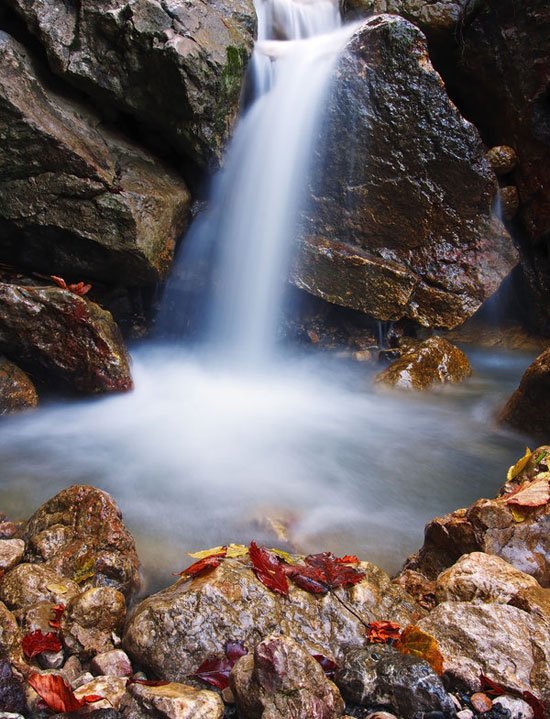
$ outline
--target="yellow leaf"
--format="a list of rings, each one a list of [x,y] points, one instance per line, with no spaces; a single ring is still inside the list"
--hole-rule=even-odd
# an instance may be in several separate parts
[[[527,517],[527,513],[519,508],[512,505],[510,508],[515,523],[521,523],[525,521]]]
[[[291,555],[283,550],[277,549],[271,548],[273,549],[270,549],[271,552],[279,557],[289,564],[294,564],[295,562],[295,558]]]
[[[95,561],[93,558],[89,558],[83,557],[77,564],[75,572],[73,576],[73,581],[78,584],[79,584],[91,578],[95,575]]]
[[[514,479],[527,465],[532,455],[531,449],[527,448],[523,457],[520,458],[516,463],[516,464],[510,467],[507,474],[507,480],[508,482]]]
[[[56,594],[65,594],[68,590],[68,588],[64,585],[55,583],[51,583],[46,585],[46,588],[50,591]]]
[[[443,659],[436,639],[423,631],[418,627],[413,625],[409,625],[403,631],[395,646],[400,652],[418,657],[428,662],[437,674],[443,674]]]
[[[235,544],[228,545],[226,557],[231,558],[237,558],[246,555],[249,551],[247,546],[243,545]]]
[[[203,559],[209,557],[213,555],[219,554],[226,549],[225,545],[212,548],[192,553],[188,553],[192,558],[199,559]]]

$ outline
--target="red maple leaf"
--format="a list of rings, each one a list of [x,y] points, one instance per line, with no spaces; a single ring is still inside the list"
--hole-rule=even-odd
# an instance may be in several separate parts
[[[227,550],[222,551],[204,558],[203,558],[191,565],[180,573],[179,576],[184,576],[195,577],[212,570],[218,567],[225,556]]]
[[[332,678],[335,674],[338,667],[335,661],[323,655],[317,654],[313,654],[312,656],[321,666],[325,674],[328,678]]]
[[[480,678],[482,691],[491,696],[496,697],[506,694],[510,694],[514,696],[520,697],[533,709],[534,715],[534,719],[545,719],[546,715],[544,705],[540,699],[527,690],[522,692],[505,687],[495,682],[485,675],[481,673]]]
[[[87,284],[82,281],[75,283],[71,284],[67,284],[65,280],[58,276],[50,275],[50,279],[63,289],[67,290],[76,294],[80,296],[84,296],[89,292],[92,287],[92,284]]]
[[[75,696],[73,691],[61,675],[47,674],[49,675],[37,674],[31,674],[27,680],[29,684],[43,700],[49,709],[55,713],[67,713],[77,711],[87,704],[96,702],[105,698],[98,695],[89,695],[79,699]]]
[[[228,642],[225,646],[225,656],[221,657],[213,656],[206,659],[191,677],[202,681],[223,691],[229,684],[229,676],[234,665],[240,658],[249,652],[241,642]]]
[[[365,573],[345,564],[329,552],[306,556],[304,565],[294,565],[286,569],[286,572],[293,582],[303,589],[312,593],[323,594],[342,586],[352,586],[359,583],[365,577]]]
[[[258,547],[256,543],[252,541],[249,548],[249,555],[253,565],[253,570],[259,580],[267,587],[273,591],[284,596],[288,596],[289,587],[287,578],[282,566],[282,562],[277,556],[270,552],[264,547]]]
[[[130,677],[127,681],[127,686],[134,684],[137,684],[150,687],[159,687],[168,685],[171,682],[164,680],[145,680],[133,677]]]
[[[334,561],[340,564],[357,564],[360,562],[359,558],[355,555],[346,555],[340,558],[336,557],[335,556]]]
[[[401,628],[398,624],[388,621],[376,621],[367,625],[367,640],[371,643],[379,643],[381,644],[392,643],[398,640],[401,634]]]
[[[22,640],[22,647],[25,655],[29,660],[44,652],[59,652],[62,648],[62,644],[57,634],[50,632],[44,634],[40,629],[25,635]]]
[[[55,629],[60,629],[61,623],[61,617],[65,609],[65,605],[61,603],[62,604],[54,605],[51,609],[52,613],[54,614],[54,618],[49,621],[49,626]]]

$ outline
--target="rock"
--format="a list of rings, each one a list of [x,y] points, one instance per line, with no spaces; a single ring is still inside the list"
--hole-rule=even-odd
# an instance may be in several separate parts
[[[412,596],[413,596],[420,605],[429,611],[436,605],[435,591],[436,583],[427,579],[424,575],[419,572],[409,569],[407,569],[400,572],[398,576],[393,581],[408,592]]]
[[[184,681],[208,656],[223,656],[225,643],[230,640],[244,642],[250,651],[265,638],[275,633],[291,636],[310,652],[334,657],[337,662],[341,658],[344,646],[361,647],[365,644],[364,622],[389,618],[406,625],[425,613],[407,594],[394,585],[382,570],[367,562],[359,565],[367,576],[362,582],[349,589],[340,589],[336,592],[355,613],[348,611],[338,599],[330,593],[321,597],[305,592],[292,584],[288,600],[272,592],[255,577],[246,559],[226,559],[216,570],[193,580],[182,579],[172,586],[146,599],[136,607],[126,624],[123,646],[135,663],[155,675],[174,681]],[[362,616],[361,622],[355,614]]]
[[[68,658],[63,667],[62,673],[67,682],[72,686],[74,681],[78,679],[83,673],[82,665],[78,657],[72,655],[68,657]]]
[[[517,389],[499,414],[499,421],[524,433],[532,435],[544,441],[550,437],[550,348],[541,353],[525,372]]]
[[[0,582],[0,599],[11,609],[23,609],[42,602],[53,604],[67,603],[79,593],[78,585],[69,579],[60,575],[48,567],[41,565],[24,563],[18,565],[7,573]]]
[[[25,544],[23,540],[15,538],[16,539],[0,539],[0,570],[7,571],[12,568],[22,560],[25,550]]]
[[[116,285],[151,285],[165,276],[170,266],[176,241],[186,225],[190,196],[182,179],[156,158],[101,125],[101,119],[82,105],[61,94],[43,78],[47,74],[17,41],[0,31],[0,134],[3,140],[0,150],[0,229],[2,236],[0,259],[35,272],[73,277],[77,280],[89,278]],[[52,3],[25,4],[31,13],[40,8],[54,13],[59,21],[64,4]],[[103,6],[100,15],[107,17]],[[157,98],[163,96],[156,87]]]
[[[166,717],[170,719],[221,719],[224,712],[224,705],[219,695],[213,691],[201,690],[179,683],[173,682],[163,686],[152,687],[136,684],[130,685],[121,703],[120,708],[123,719],[144,719],[156,717]]]
[[[104,700],[93,703],[93,709],[113,709],[118,710],[126,690],[126,679],[117,677],[107,676],[95,677],[92,681],[78,687],[74,693],[76,698],[80,699],[85,696],[96,695],[104,697]]]
[[[66,290],[55,287],[29,287],[0,282],[0,346],[7,355],[16,356],[23,365],[49,382],[70,387],[82,392],[94,393],[118,391],[126,391],[132,388],[128,356],[119,331],[110,314],[95,304]]]
[[[498,708],[498,704],[501,707],[510,711],[511,719],[534,719],[534,712],[531,706],[525,701],[520,698],[509,695],[504,695],[495,698],[492,703],[493,707]]]
[[[333,303],[358,310],[380,320],[412,319],[427,327],[456,327],[475,312],[486,298],[493,294],[517,262],[515,249],[501,222],[491,214],[498,186],[476,129],[459,115],[446,93],[443,82],[430,63],[424,37],[418,29],[402,18],[383,15],[367,20],[353,36],[338,60],[323,127],[315,145],[322,148],[310,180],[309,206],[303,218],[297,252],[290,278],[298,287]]]
[[[38,396],[34,385],[26,373],[4,357],[0,357],[0,415],[6,414],[24,409],[37,407],[38,402]]]
[[[442,712],[442,716],[454,717],[456,711],[452,700],[445,690],[441,680],[428,663],[416,657],[400,653],[393,648],[377,645],[362,649],[353,650],[345,654],[343,664],[336,674],[335,680],[347,700],[356,704],[365,706],[380,705],[390,705],[403,719],[412,719],[421,712],[425,715],[432,711]]]
[[[121,513],[114,500],[104,491],[85,485],[73,485],[58,494],[41,506],[25,525],[24,534],[28,546],[27,561],[44,562],[50,567],[64,576],[75,578],[83,589],[93,586],[104,586],[117,589],[129,598],[140,586],[139,563],[133,538],[124,525]]]
[[[109,0],[100,7],[92,0],[85,0],[77,6],[68,6],[60,0],[30,4],[24,0],[9,0],[44,47],[52,70],[102,104],[110,105],[128,113],[196,162],[204,165],[214,158],[219,160],[238,110],[242,79],[252,49],[256,25],[256,17],[252,0],[239,0],[190,3],[183,0],[172,0],[168,3],[160,0]]]
[[[507,175],[514,170],[518,163],[518,157],[516,151],[511,147],[504,145],[500,145],[491,148],[487,153],[487,157],[495,173],[499,176]]]
[[[30,633],[39,630],[43,633],[47,633],[53,630],[49,622],[55,617],[53,610],[54,604],[46,601],[41,601],[36,604],[25,607],[17,612],[19,622],[24,633]]]
[[[520,206],[520,202],[518,190],[516,186],[506,186],[500,188],[499,192],[500,198],[502,216],[507,221],[511,221],[516,215]]]
[[[303,647],[290,637],[274,635],[265,639],[255,647],[254,653],[242,657],[236,664],[230,676],[231,687],[235,697],[238,710],[242,716],[252,719],[261,719],[266,716],[272,719],[332,719],[343,716],[344,703],[338,689],[325,675],[320,665]]]
[[[37,659],[40,666],[44,669],[58,669],[62,667],[65,659],[65,653],[61,650],[58,652],[43,652],[38,655]]]
[[[461,602],[441,603],[425,618],[418,623],[419,627],[436,638],[443,656],[445,673],[465,683],[471,690],[479,691],[481,672],[493,681],[518,692],[530,691],[545,702],[550,701],[550,625],[514,607],[501,604]]]
[[[25,690],[22,683],[13,673],[10,665],[7,660],[0,658],[0,712],[8,712],[26,714],[28,710]]]
[[[401,390],[425,390],[437,384],[458,383],[471,374],[472,370],[468,359],[464,352],[443,338],[437,337],[432,337],[402,355],[383,371],[378,374],[375,381]]]
[[[133,673],[132,665],[126,653],[118,648],[104,653],[96,655],[92,660],[90,666],[91,671],[97,675],[103,675],[121,677],[130,677]]]
[[[458,711],[457,714],[457,718],[460,719],[474,719],[474,713],[473,711],[468,709],[463,709],[465,710]]]
[[[114,589],[106,587],[97,587],[88,590],[71,601],[67,606],[61,620],[63,641],[68,650],[83,660],[89,659],[98,654],[102,654],[114,650],[112,633],[121,634],[126,615],[126,609],[124,597],[121,593]]]
[[[21,636],[15,616],[8,609],[4,603],[0,602],[0,660],[4,655],[21,654]],[[1,666],[2,666],[0,661],[0,672],[2,671]]]
[[[481,692],[476,692],[470,697],[470,701],[473,707],[478,714],[482,714],[491,710],[492,706],[492,700],[485,694]]]

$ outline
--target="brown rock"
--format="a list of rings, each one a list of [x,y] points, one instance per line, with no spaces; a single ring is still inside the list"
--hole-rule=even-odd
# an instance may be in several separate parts
[[[333,593],[318,597],[291,585],[290,600],[273,593],[256,578],[247,560],[227,559],[215,571],[193,580],[181,580],[172,586],[146,599],[137,606],[127,622],[123,644],[131,659],[155,675],[174,681],[184,680],[210,655],[223,655],[225,643],[230,640],[241,641],[251,650],[263,639],[275,633],[291,636],[309,651],[340,659],[344,646],[356,647],[365,645],[364,622],[387,619],[407,624],[424,614],[424,610],[413,601],[409,595],[394,585],[382,570],[365,561],[360,566],[367,576],[362,582],[349,589],[339,589],[337,593],[352,610],[348,610]]]
[[[82,485],[74,485],[62,491],[43,505],[27,522],[24,532],[28,546],[27,559],[34,562],[44,562],[64,576],[75,578],[83,589],[92,586],[105,586],[118,589],[126,596],[131,596],[140,585],[139,564],[134,541],[124,524],[118,506],[107,493],[93,487]]]
[[[99,675],[122,677],[130,677],[133,673],[132,665],[126,653],[118,648],[104,653],[96,655],[91,661],[90,666],[92,673]]]
[[[110,313],[102,309],[97,305],[69,291],[56,287],[37,287],[0,283],[0,346],[7,355],[17,356],[21,364],[49,382],[69,386],[79,391],[91,393],[119,391],[126,391],[132,388],[128,355],[119,330]]]
[[[0,570],[7,571],[20,562],[23,557],[25,550],[25,544],[23,540],[19,539],[0,539]]]
[[[492,706],[492,702],[490,698],[485,694],[480,692],[476,692],[471,696],[470,700],[473,707],[477,713],[482,714],[491,710]]]
[[[520,200],[518,190],[516,186],[509,186],[501,187],[499,191],[501,206],[502,217],[507,221],[511,221],[516,215],[520,206]]]
[[[293,639],[283,636],[270,636],[257,645],[253,653],[241,658],[234,667],[230,677],[231,685],[239,712],[250,719],[260,719],[267,716],[273,719],[286,719],[290,717],[297,719],[332,719],[343,716],[344,703],[336,686],[327,679],[319,663],[299,644]]]
[[[42,565],[24,563],[18,565],[7,573],[0,582],[0,598],[10,609],[23,609],[42,602],[53,604],[66,603],[78,594],[79,590],[78,585],[57,573],[50,568]]]
[[[499,176],[508,174],[514,170],[518,163],[518,157],[516,151],[511,147],[504,145],[492,147],[487,153],[487,157],[495,173]]]
[[[179,683],[174,682],[158,687],[152,687],[136,684],[130,685],[126,694],[121,702],[120,709],[123,719],[142,719],[158,717],[167,717],[171,719],[221,719],[224,712],[224,705],[219,695],[213,691],[201,690]]]
[[[547,440],[550,435],[550,348],[542,353],[528,368],[522,377],[519,387],[510,398],[498,417],[501,423],[509,425],[526,434],[530,434],[543,441]]]
[[[126,614],[125,597],[115,589],[104,587],[97,587],[88,590],[73,599],[67,606],[62,616],[62,631],[63,641],[68,650],[83,660],[89,659],[98,654],[113,651],[113,633],[120,635],[123,627]]]
[[[94,711],[102,709],[119,709],[122,700],[125,694],[126,688],[126,679],[110,676],[95,677],[92,681],[82,685],[76,689],[74,693],[76,698],[80,699],[86,696],[93,695],[104,696],[104,700],[96,702],[89,706],[90,711]]]
[[[393,581],[413,596],[420,605],[429,611],[436,605],[435,591],[436,583],[427,579],[424,575],[419,572],[410,569],[406,569],[401,572]]]
[[[409,22],[396,16],[380,15],[365,22],[349,41],[338,62],[324,125],[316,146],[324,150],[312,174],[309,208],[304,214],[298,251],[290,276],[294,285],[333,303],[358,310],[380,320],[396,320],[406,317],[429,327],[456,327],[475,312],[486,298],[493,294],[517,262],[516,250],[501,222],[491,214],[498,186],[476,129],[462,118],[448,97],[441,79],[432,67],[423,34]]]
[[[26,373],[25,373],[14,364],[5,358],[0,357],[0,415],[5,414],[24,409],[37,407],[38,401],[38,396],[34,385]]]
[[[53,630],[49,622],[54,619],[55,615],[53,611],[54,604],[47,601],[41,601],[36,604],[23,608],[17,612],[18,619],[22,628],[25,633],[30,633],[39,630],[43,633],[47,633]]]
[[[458,383],[471,374],[471,366],[465,353],[443,338],[433,336],[416,347],[406,352],[383,371],[377,375],[375,382],[404,390],[426,390],[434,385],[448,383]]]
[[[4,603],[0,602],[0,656],[16,654],[21,654],[21,636],[15,616],[9,611]]]
[[[444,672],[467,684],[470,689],[479,691],[481,672],[493,681],[519,692],[530,691],[546,702],[550,702],[550,624],[513,607],[501,604],[461,602],[446,602],[439,605],[425,618],[418,623],[419,627],[436,638],[444,659]]]

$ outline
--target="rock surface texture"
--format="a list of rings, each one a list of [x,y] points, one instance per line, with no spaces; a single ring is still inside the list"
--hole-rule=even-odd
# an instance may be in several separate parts
[[[25,286],[1,282],[0,287],[0,348],[6,355],[16,357],[23,366],[50,383],[72,388],[80,392],[97,393],[129,390],[133,387],[129,364],[129,357],[119,330],[110,313],[102,309],[97,305],[69,291],[56,287]]]
[[[163,686],[151,687],[135,684],[128,687],[127,692],[121,702],[120,707],[121,716],[125,719],[143,719],[143,717],[166,717],[170,719],[221,719],[224,713],[224,705],[220,696],[216,692],[207,690],[199,690],[193,687],[179,683],[172,682]]]
[[[256,24],[253,0],[200,0],[193,2],[178,0],[85,0],[75,4],[57,0],[9,0],[9,4],[16,10],[43,46],[53,71],[100,102],[128,113],[196,162],[202,164],[219,159],[237,112],[243,76],[252,48]]]
[[[500,413],[499,421],[524,433],[532,435],[543,441],[547,440],[550,436],[550,349],[547,349],[529,366],[522,378],[519,386]]]
[[[415,26],[400,17],[381,15],[368,20],[352,37],[339,59],[328,103],[324,128],[320,133],[317,146],[326,150],[310,179],[310,206],[303,219],[302,236],[290,278],[299,287],[328,301],[359,310],[380,320],[414,319],[424,326],[452,328],[464,321],[494,292],[518,260],[509,235],[491,211],[498,186],[476,129],[461,117],[447,95],[442,81],[431,65],[423,35]]]
[[[182,180],[157,159],[101,125],[100,118],[85,107],[71,100],[44,80],[44,73],[22,45],[4,32],[0,31],[0,214],[1,259],[36,272],[83,277],[127,285],[150,285],[166,275],[172,258],[176,240],[185,227],[190,196]],[[55,33],[64,31],[60,16],[65,8],[70,15],[76,6],[55,2],[25,3],[29,13],[41,10],[51,13],[52,29]],[[105,11],[93,3],[99,15]]]
[[[38,402],[38,397],[36,389],[29,376],[14,364],[5,358],[0,356],[0,415],[24,409],[33,408],[37,406]]]

